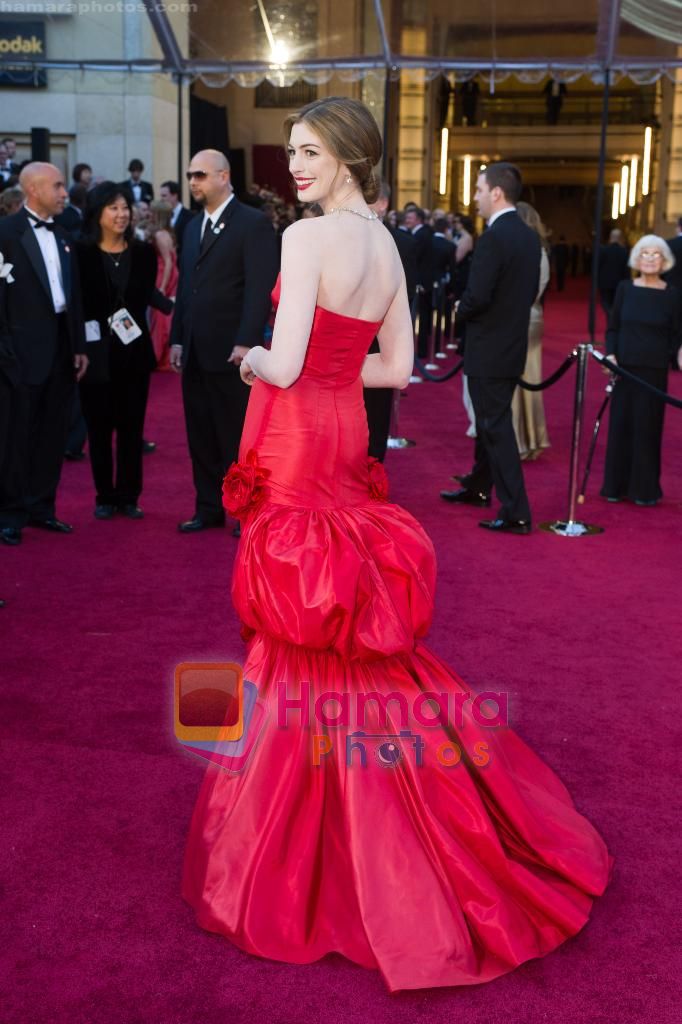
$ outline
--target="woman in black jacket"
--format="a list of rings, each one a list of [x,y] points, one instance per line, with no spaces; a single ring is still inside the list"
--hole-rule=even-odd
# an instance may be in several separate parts
[[[634,281],[621,281],[616,291],[607,333],[607,354],[613,361],[648,383],[663,391],[667,390],[667,375],[670,364],[682,366],[682,326],[679,291],[660,277],[675,264],[674,258],[666,242],[658,236],[646,235],[632,248],[629,265],[640,274]],[[614,503],[628,497],[640,506],[654,506],[662,496],[660,477],[664,403],[650,391],[625,378],[619,378],[614,390],[611,406],[604,481],[601,494]]]
[[[142,435],[151,373],[156,363],[147,323],[147,307],[159,299],[155,295],[156,255],[152,245],[134,238],[132,227],[132,197],[125,186],[105,181],[89,193],[84,226],[84,240],[78,244],[89,365],[88,378],[81,381],[81,402],[88,430],[91,463],[96,492],[95,518],[110,519],[117,510],[130,518],[139,519],[144,515],[137,502],[142,489]],[[166,313],[174,307],[164,299]],[[116,437],[115,470],[113,450],[114,433]]]

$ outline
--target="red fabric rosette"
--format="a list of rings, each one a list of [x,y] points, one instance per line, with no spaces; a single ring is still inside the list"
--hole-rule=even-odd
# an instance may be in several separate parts
[[[368,487],[370,496],[373,500],[384,501],[388,501],[389,489],[388,478],[382,463],[375,457],[368,458]]]
[[[255,449],[250,449],[246,454],[244,461],[232,463],[223,481],[222,494],[222,503],[227,512],[236,519],[245,519],[266,497],[265,483],[270,474],[269,470],[259,466],[257,453]]]

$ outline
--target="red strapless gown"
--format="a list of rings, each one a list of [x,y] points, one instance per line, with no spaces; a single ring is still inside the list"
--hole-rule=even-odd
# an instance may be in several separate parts
[[[436,558],[429,538],[410,514],[385,499],[382,468],[367,462],[368,433],[359,372],[378,324],[317,308],[302,375],[286,391],[257,380],[252,388],[239,459],[226,479],[226,505],[242,515],[242,532],[231,591],[249,643],[244,677],[257,685],[260,714],[257,738],[241,772],[209,766],[193,815],[184,865],[183,892],[203,928],[222,934],[248,953],[291,963],[309,963],[334,951],[365,967],[378,969],[390,991],[485,982],[553,949],[584,926],[594,899],[607,885],[612,863],[602,838],[577,810],[559,778],[507,726],[486,727],[464,698],[470,688],[421,642],[432,616]],[[346,736],[357,726],[358,694],[402,697],[410,708],[409,737],[395,738],[406,725],[396,698],[383,719],[378,699],[365,705],[365,767],[356,746],[349,761]],[[417,700],[426,690],[458,699],[461,713],[432,728],[416,718]],[[329,691],[352,695],[349,727],[336,728],[318,719],[340,716],[341,703],[327,703],[316,718],[315,697]],[[284,685],[289,698],[308,692],[310,717],[301,709],[278,723],[278,695]],[[417,763],[415,734],[423,741],[421,764]]]

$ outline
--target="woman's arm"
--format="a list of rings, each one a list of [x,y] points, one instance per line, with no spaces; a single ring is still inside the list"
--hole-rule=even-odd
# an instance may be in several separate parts
[[[404,274],[400,266],[401,282],[378,334],[380,352],[368,355],[364,361],[361,375],[364,387],[404,388],[408,385],[414,362],[414,336]]]
[[[464,229],[456,246],[455,259],[455,263],[460,263],[473,249],[473,237]]]
[[[163,229],[156,232],[155,239],[156,247],[162,259],[164,268],[161,281],[158,286],[160,291],[165,295],[166,288],[172,271],[172,253],[174,248],[172,239],[169,233]]]
[[[267,350],[261,346],[253,346],[242,363],[243,370],[242,375],[247,380],[249,368],[258,377],[278,387],[288,388],[299,378],[304,362],[316,307],[321,265],[320,240],[313,221],[299,221],[287,228],[282,237],[281,297],[276,316],[271,347]]]

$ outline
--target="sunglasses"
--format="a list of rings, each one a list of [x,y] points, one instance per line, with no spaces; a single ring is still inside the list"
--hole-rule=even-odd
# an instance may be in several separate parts
[[[201,170],[195,171],[186,171],[186,177],[187,181],[191,181],[194,177],[198,180],[203,180],[208,176],[208,172]]]

